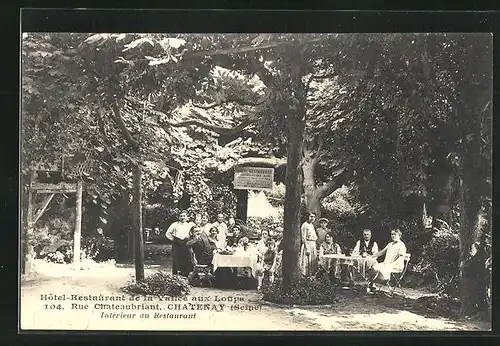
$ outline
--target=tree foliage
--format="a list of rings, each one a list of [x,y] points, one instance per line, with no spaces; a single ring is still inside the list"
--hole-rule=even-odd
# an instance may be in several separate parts
[[[230,211],[236,203],[231,188],[231,169],[242,157],[287,157],[285,205],[285,235],[289,256],[299,251],[298,227],[302,192],[307,209],[343,217],[359,217],[361,225],[386,233],[388,227],[402,226],[416,249],[431,238],[412,236],[425,232],[419,225],[424,204],[433,217],[451,220],[453,210],[460,210],[460,269],[466,278],[466,263],[483,260],[487,252],[480,253],[488,234],[488,225],[476,222],[481,214],[487,220],[491,201],[491,106],[492,72],[491,37],[480,34],[213,34],[44,34],[30,33],[23,36],[23,134],[23,172],[36,165],[53,163],[64,157],[66,178],[84,178],[88,200],[102,205],[103,210],[121,194],[126,194],[132,187],[132,165],[140,163],[145,171],[143,183],[148,203],[160,203],[168,198],[179,208],[190,208],[192,213]]]

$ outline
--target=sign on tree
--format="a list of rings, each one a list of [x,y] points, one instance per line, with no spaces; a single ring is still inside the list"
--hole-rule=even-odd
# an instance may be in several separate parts
[[[234,182],[234,189],[245,190],[272,190],[274,178],[274,168],[250,167],[235,167]]]

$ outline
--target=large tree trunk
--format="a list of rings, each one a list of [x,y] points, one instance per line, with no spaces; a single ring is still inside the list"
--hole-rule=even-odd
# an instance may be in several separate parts
[[[136,281],[140,281],[144,280],[144,245],[143,241],[142,218],[142,169],[139,163],[134,164],[133,198],[134,199],[133,206],[133,211],[132,215],[133,219],[132,223],[135,236],[134,240],[135,240],[134,248],[135,250],[135,271]]]
[[[429,215],[435,219],[440,219],[445,221],[450,225],[452,222],[452,212],[453,206],[456,201],[456,196],[455,192],[457,187],[456,181],[456,175],[454,169],[445,161],[447,161],[446,157],[436,157],[436,164],[432,178],[431,189],[429,190],[430,194]],[[439,223],[435,221],[434,226],[439,227]]]
[[[317,188],[315,177],[315,172],[314,172],[317,161],[316,156],[310,149],[304,148],[304,156],[302,164],[303,180],[303,184],[305,199],[306,208],[308,212],[316,213],[315,214],[318,220],[321,216],[321,197]]]
[[[301,226],[300,211],[302,191],[302,183],[303,179],[301,167],[302,149],[303,145],[304,125],[300,126],[300,121],[290,122],[287,123],[288,133],[287,158],[286,181],[286,187],[284,211],[284,225],[283,240],[284,244],[283,251],[282,271],[283,281],[283,291],[288,292],[292,283],[297,281],[301,277],[300,262],[300,258],[301,236],[300,232]]]
[[[481,277],[485,274],[484,267],[485,260],[483,251],[478,251],[477,247],[482,231],[481,227],[477,227],[476,222],[481,211],[481,198],[477,184],[481,177],[475,174],[476,171],[474,163],[462,158],[459,165],[458,175],[459,179],[460,233],[459,237],[460,243],[460,257],[459,261],[460,275],[460,280],[459,284],[460,292],[460,317],[472,316],[482,310],[487,300],[487,290]]]

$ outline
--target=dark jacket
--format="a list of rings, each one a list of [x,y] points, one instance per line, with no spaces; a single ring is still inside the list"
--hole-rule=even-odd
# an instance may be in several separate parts
[[[189,242],[190,247],[193,251],[197,261],[201,265],[208,265],[212,263],[213,257],[213,252],[217,247],[215,243],[204,233],[202,233],[199,238]]]
[[[236,246],[238,244],[239,240],[246,236],[240,232],[240,234],[236,236],[236,235],[229,236],[227,239],[228,246]]]
[[[362,254],[365,252],[369,254],[369,255],[373,255],[372,250],[373,249],[374,241],[375,240],[371,239],[370,240],[368,244],[368,247],[366,247],[364,238],[363,240],[362,238],[360,241],[360,254]]]

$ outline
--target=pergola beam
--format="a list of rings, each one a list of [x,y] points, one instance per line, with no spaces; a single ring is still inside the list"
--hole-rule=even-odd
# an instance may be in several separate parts
[[[61,183],[57,184],[43,183],[34,182],[31,186],[31,190],[35,191],[38,193],[48,193],[52,194],[57,193],[76,193],[77,191],[77,184],[73,183]]]
[[[34,218],[33,223],[36,223],[43,214],[51,201],[53,198],[55,194],[51,193],[53,194],[51,194],[45,198],[42,204],[42,207],[39,209]]]

